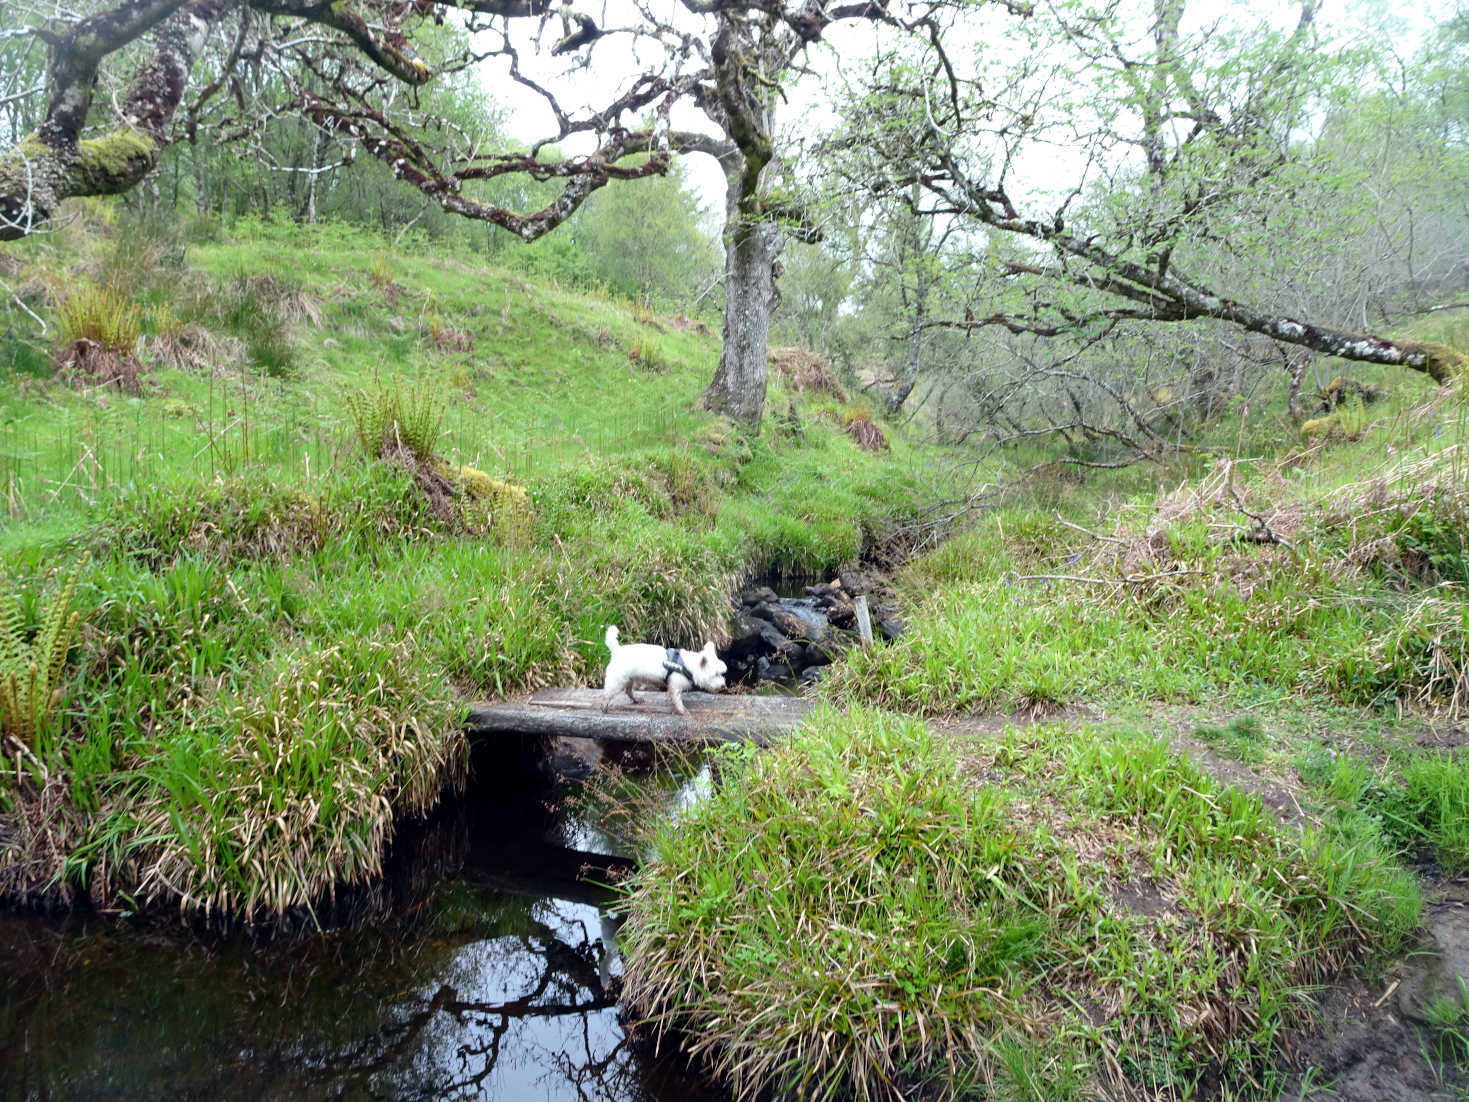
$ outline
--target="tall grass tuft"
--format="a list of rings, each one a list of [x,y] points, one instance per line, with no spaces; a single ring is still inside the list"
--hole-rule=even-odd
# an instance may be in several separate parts
[[[412,660],[411,648],[403,642],[363,636],[321,649],[308,645],[288,649],[261,665],[237,688],[198,702],[190,730],[175,732],[166,753],[156,755],[122,778],[109,816],[94,828],[93,860],[135,869],[137,901],[176,902],[187,909],[257,918],[312,904],[339,885],[358,883],[378,873],[396,813],[421,814],[434,804],[442,787],[463,783],[467,761],[464,738],[433,676]]]
[[[83,281],[71,292],[61,305],[59,324],[61,343],[53,355],[53,362],[59,374],[87,385],[117,384],[120,388],[135,394],[139,392],[141,366],[134,353],[135,346],[143,331],[143,312],[140,306],[116,288]]]
[[[120,354],[130,352],[142,332],[143,310],[115,287],[83,281],[63,301],[60,310],[60,332],[63,343],[68,344],[83,340],[91,341],[105,350]]]
[[[1301,1015],[1303,989],[1353,958],[1397,950],[1417,922],[1419,899],[1413,881],[1372,844],[1325,835],[1302,838],[1284,831],[1250,794],[1221,786],[1150,738],[1057,727],[962,743],[945,740],[911,719],[860,710],[845,713],[819,711],[809,729],[767,751],[727,751],[710,798],[660,829],[627,900],[625,997],[648,1026],[675,1034],[747,1098],[769,1087],[777,1096],[819,1099],[1128,1097],[1152,1087],[1186,1097],[1209,1075],[1228,1069],[1244,1074],[1269,1059],[1282,1028]]]

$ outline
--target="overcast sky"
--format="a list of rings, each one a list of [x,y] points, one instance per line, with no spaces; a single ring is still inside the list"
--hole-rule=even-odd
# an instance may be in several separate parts
[[[560,21],[554,14],[543,28],[541,39],[545,53],[538,55],[522,30],[516,37],[523,72],[555,92],[564,110],[573,115],[604,104],[642,71],[651,58],[637,55],[630,35],[609,35],[578,55],[550,58],[549,48],[560,36]],[[1454,7],[1454,0],[1326,0],[1319,22],[1327,37],[1345,45],[1359,44],[1365,39],[1406,57],[1415,50],[1425,31]],[[818,126],[831,120],[824,92],[838,55],[848,58],[871,50],[881,32],[870,24],[856,23],[831,27],[828,41],[811,50],[812,73],[788,88],[789,101],[778,110],[777,122],[784,127],[803,120]],[[554,117],[542,98],[507,79],[508,66],[497,58],[485,62],[486,89],[506,110],[511,134],[527,143],[554,133]],[[723,210],[724,176],[709,157],[697,155],[685,159],[690,183],[703,204],[717,214]],[[588,5],[579,1],[577,7],[608,29],[632,25],[638,18],[634,8],[614,0]],[[1297,4],[1286,0],[1257,0],[1244,6],[1274,24],[1294,23]],[[676,113],[672,124],[677,128],[714,132],[702,113],[686,103]],[[680,26],[699,26],[677,0],[654,0],[654,10]],[[1209,19],[1218,18],[1219,8],[1212,1],[1193,5]],[[565,143],[568,153],[589,152],[589,139]],[[528,28],[527,21],[516,21],[518,28]]]

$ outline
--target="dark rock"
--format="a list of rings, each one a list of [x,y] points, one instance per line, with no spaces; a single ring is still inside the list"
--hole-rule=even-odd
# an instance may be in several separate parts
[[[744,664],[756,657],[788,652],[795,644],[768,622],[742,613],[737,619],[735,627],[736,637],[720,652],[727,663]]]
[[[825,667],[817,666],[808,666],[802,670],[799,676],[799,680],[804,683],[810,684],[818,681],[825,675]]]
[[[899,617],[884,618],[878,622],[878,633],[885,640],[889,642],[896,641],[906,630],[906,625]]]
[[[763,604],[769,604],[774,605],[778,600],[778,596],[773,589],[767,586],[754,586],[742,590],[739,595],[740,604],[748,607]]]
[[[768,618],[769,622],[781,633],[792,640],[803,640],[815,638],[816,634],[811,625],[794,613],[782,608],[774,608]]]
[[[838,579],[841,587],[851,598],[868,593],[870,589],[870,582],[867,576],[861,571],[853,569],[839,571]]]
[[[856,615],[855,606],[850,603],[837,605],[827,610],[827,617],[832,626],[837,628],[850,629],[856,625]]]
[[[805,587],[805,593],[819,604],[824,601],[838,600],[842,595],[840,586],[830,583],[821,583],[816,585]]]
[[[769,680],[784,682],[790,682],[795,675],[791,664],[783,660],[768,661],[767,667],[762,677]]]
[[[801,664],[805,668],[825,666],[831,664],[839,654],[839,650],[829,643],[809,643],[802,649]]]

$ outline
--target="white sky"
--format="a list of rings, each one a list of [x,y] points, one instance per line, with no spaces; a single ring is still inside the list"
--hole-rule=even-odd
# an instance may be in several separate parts
[[[557,94],[563,109],[574,116],[588,108],[602,105],[644,69],[628,35],[609,35],[578,55],[550,58],[549,48],[561,35],[559,18],[553,15],[546,24],[541,38],[547,53],[538,56],[529,38],[527,21],[517,21],[516,40],[523,72]],[[1425,31],[1454,6],[1450,0],[1328,0],[1319,21],[1327,37],[1348,46],[1374,42],[1404,58],[1412,54]],[[871,25],[856,23],[830,28],[827,41],[809,52],[814,71],[787,88],[788,102],[777,111],[777,124],[789,127],[807,119],[821,125],[831,120],[823,92],[823,74],[831,74],[838,55],[850,59],[871,50],[878,31]],[[488,93],[506,109],[510,134],[529,143],[554,132],[554,116],[539,96],[507,79],[507,65],[498,58],[485,63],[484,79]],[[685,159],[690,185],[704,206],[717,214],[724,208],[724,176],[710,158],[696,154]],[[588,4],[580,0],[576,6],[609,30],[637,21],[636,10],[616,0]],[[1260,0],[1247,6],[1275,24],[1293,24],[1297,5],[1289,0]],[[674,128],[713,132],[713,128],[698,110],[686,104],[675,111]],[[699,25],[677,0],[655,0],[655,10],[681,26]],[[1213,0],[1196,1],[1195,10],[1205,18],[1217,18],[1220,11]],[[563,147],[574,154],[591,150],[590,140],[578,136]],[[1040,173],[1055,176],[1054,167]]]

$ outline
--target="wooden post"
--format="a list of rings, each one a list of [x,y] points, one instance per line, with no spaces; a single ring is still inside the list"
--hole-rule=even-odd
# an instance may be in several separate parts
[[[855,609],[860,637],[864,648],[870,648],[873,644],[873,635],[868,603],[866,595],[860,595],[855,598]]]

